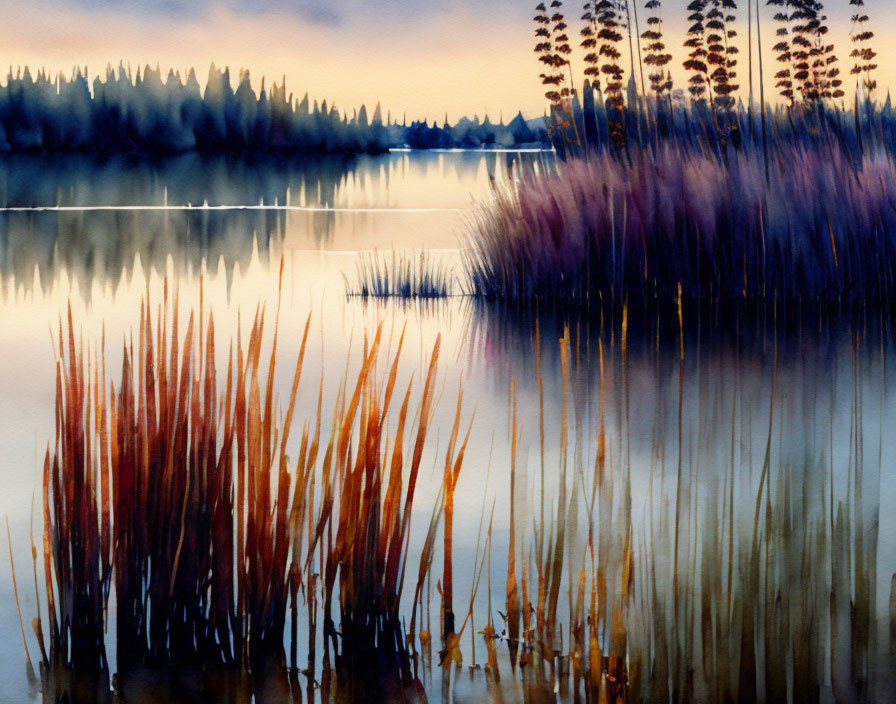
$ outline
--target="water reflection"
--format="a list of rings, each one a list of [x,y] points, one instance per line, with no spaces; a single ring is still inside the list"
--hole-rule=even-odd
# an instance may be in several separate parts
[[[286,238],[291,248],[326,249],[389,248],[393,246],[456,247],[461,227],[459,212],[469,206],[472,197],[485,197],[494,183],[509,179],[514,169],[527,168],[546,157],[531,153],[429,152],[350,157],[312,157],[252,160],[190,154],[153,162],[122,158],[99,159],[86,156],[47,157],[23,155],[0,158],[0,221],[0,276],[30,287],[36,270],[45,282],[64,272],[79,280],[117,283],[122,274],[129,275],[138,254],[143,265],[163,272],[170,256],[177,274],[197,270],[203,260],[215,265],[222,259],[228,273],[237,265],[245,269],[256,245],[262,256],[270,250],[276,259]],[[207,210],[202,207],[261,205],[303,209]],[[89,208],[126,208],[136,206],[140,210],[94,210]],[[59,207],[72,210],[50,211],[26,209]]]
[[[31,286],[36,271],[41,281],[50,282],[64,272],[68,277],[87,283],[83,290],[89,293],[92,283],[116,285],[123,275],[130,276],[138,256],[142,264],[157,271],[165,271],[169,256],[178,274],[192,270],[198,271],[202,262],[216,263],[222,260],[229,275],[237,265],[246,269],[256,245],[260,253],[275,252],[285,233],[285,219],[282,213],[258,211],[228,213],[168,211],[143,212],[125,211],[75,212],[0,213],[0,276]]]
[[[190,153],[158,160],[117,157],[102,158],[85,155],[10,155],[0,160],[0,203],[4,207],[175,205],[233,205],[244,204],[302,202],[314,205],[334,205],[344,184],[357,173],[376,171],[370,166],[377,158],[319,157],[250,159]]]
[[[886,510],[896,493],[892,468],[896,453],[891,424],[896,412],[888,369],[893,363],[892,311],[785,309],[771,305],[700,309],[607,310],[589,319],[519,315],[486,306],[474,313],[471,340],[499,389],[516,382],[523,432],[546,434],[548,479],[540,479],[538,458],[523,463],[524,499],[536,525],[545,485],[549,512],[560,512],[564,485],[578,507],[569,504],[566,527],[569,597],[559,612],[583,629],[561,629],[572,660],[594,651],[584,634],[598,619],[610,633],[598,629],[601,652],[625,656],[632,701],[886,701],[896,673],[893,665],[896,550],[893,519]],[[562,466],[563,413],[569,416],[569,478],[557,480],[557,468]],[[589,615],[589,588],[596,581],[608,594]],[[540,453],[538,437],[529,436],[528,454]],[[598,572],[589,563],[589,545],[596,545]],[[584,590],[572,591],[580,573]]]
[[[535,378],[536,351],[541,355],[544,373],[559,374],[559,349],[556,342],[568,330],[571,337],[573,366],[592,376],[599,371],[593,362],[601,340],[608,350],[620,348],[624,336],[629,363],[676,365],[683,348],[689,370],[694,371],[707,357],[722,358],[733,373],[738,366],[759,361],[770,364],[776,350],[781,365],[802,365],[816,369],[821,380],[849,354],[850,345],[858,341],[862,348],[878,354],[889,354],[896,320],[896,310],[873,308],[833,308],[810,303],[788,306],[766,300],[762,302],[732,302],[703,307],[685,306],[680,313],[675,305],[654,304],[622,308],[608,304],[585,314],[546,310],[520,310],[487,301],[470,306],[470,344],[478,347],[485,360],[494,359],[494,371],[501,384],[507,384],[513,375],[523,386]]]

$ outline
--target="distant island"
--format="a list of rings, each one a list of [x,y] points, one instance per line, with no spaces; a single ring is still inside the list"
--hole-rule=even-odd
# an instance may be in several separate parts
[[[204,91],[192,69],[184,79],[172,69],[164,79],[160,69],[147,66],[133,73],[122,65],[89,82],[86,69],[75,69],[70,79],[40,71],[35,77],[27,67],[9,74],[5,85],[0,86],[0,152],[88,152],[163,155],[190,151],[284,153],[379,153],[394,148],[511,148],[551,146],[542,119],[526,121],[520,113],[508,123],[464,118],[453,124],[422,121],[398,122],[389,114],[384,118],[378,103],[371,116],[364,105],[350,115],[325,102],[310,101],[307,95],[300,99],[288,92],[284,81],[266,87],[263,79],[258,93],[252,87],[248,71],[241,71],[236,89],[232,89],[230,70],[211,66]]]

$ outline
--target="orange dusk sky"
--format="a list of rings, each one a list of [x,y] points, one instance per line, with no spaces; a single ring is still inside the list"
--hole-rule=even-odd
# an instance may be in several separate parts
[[[379,102],[396,117],[439,119],[486,113],[494,119],[511,117],[520,109],[528,118],[541,114],[544,106],[538,75],[541,68],[532,51],[534,2],[457,0],[405,2],[397,0],[334,0],[320,3],[278,0],[177,3],[166,0],[95,0],[15,2],[3,1],[6,6],[0,26],[0,62],[14,70],[25,65],[70,74],[74,65],[86,66],[92,78],[109,64],[158,65],[164,70],[194,67],[202,84],[211,63],[230,66],[235,80],[240,68],[249,69],[256,89],[262,76],[279,81],[285,76],[288,88],[300,96],[307,91],[315,99],[332,101],[346,110]],[[896,79],[896,51],[888,50],[896,38],[896,6],[883,0],[866,0],[866,9],[877,35],[874,45],[879,53],[881,97]],[[675,58],[673,69],[678,86],[684,85],[681,61],[686,19],[685,0],[665,0],[663,7],[667,46]],[[849,38],[851,9],[846,0],[825,3],[842,70],[849,84]],[[767,92],[774,98],[771,75],[777,68],[769,51],[775,40],[771,9],[760,0]],[[738,14],[741,48],[739,83],[747,96],[747,4],[740,1]],[[581,1],[563,3],[576,39]],[[637,1],[642,31],[646,14],[642,0]],[[574,57],[573,69],[580,75],[582,66]],[[758,92],[758,61],[755,82]]]

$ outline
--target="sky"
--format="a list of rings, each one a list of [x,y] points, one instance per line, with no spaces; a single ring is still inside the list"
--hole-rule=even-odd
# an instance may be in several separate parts
[[[102,73],[107,64],[158,65],[166,72],[194,67],[202,84],[210,64],[229,65],[235,78],[241,69],[248,69],[257,89],[263,76],[279,82],[285,76],[288,90],[333,102],[345,111],[378,102],[395,117],[442,119],[476,114],[508,119],[521,109],[528,118],[542,114],[545,104],[538,76],[542,69],[533,52],[533,0],[194,0],[190,3],[161,0],[0,0],[0,65],[14,69],[25,65],[70,74],[74,65],[86,66],[91,76]],[[896,83],[896,50],[884,51],[896,41],[896,4],[890,0],[866,0],[866,11],[872,20],[880,69],[877,77],[883,92]],[[685,77],[680,69],[687,0],[665,0],[663,8],[668,49],[675,56],[673,75],[681,87]],[[844,75],[849,73],[849,0],[827,0],[827,14]],[[772,9],[760,0],[765,54],[775,42]],[[576,38],[582,0],[563,3]],[[741,41],[746,42],[746,3],[739,1]],[[766,90],[771,92],[774,57],[766,55]],[[747,94],[746,48],[743,44],[740,83]],[[581,75],[580,54],[572,57],[575,76]]]

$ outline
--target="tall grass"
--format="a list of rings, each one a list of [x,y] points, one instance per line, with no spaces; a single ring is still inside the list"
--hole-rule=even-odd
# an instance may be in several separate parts
[[[874,99],[876,65],[868,16],[859,11],[853,18],[855,101],[851,111],[843,103],[843,85],[821,2],[768,2],[780,6],[775,54],[781,66],[775,77],[786,106],[766,104],[758,4],[748,3],[749,105],[737,104],[736,1],[689,2],[684,67],[689,76],[687,91],[673,91],[659,2],[648,2],[647,64],[654,67],[649,96],[645,87],[640,43],[636,61],[630,21],[636,2],[585,3],[581,30],[585,81],[580,93],[570,67],[569,34],[559,0],[548,10],[540,3],[535,17],[536,53],[546,68],[541,77],[551,109],[545,121],[561,163],[553,174],[526,177],[519,186],[483,205],[467,239],[467,271],[473,295],[524,304],[555,302],[580,305],[652,298],[674,301],[680,284],[687,299],[750,298],[880,302],[892,297],[894,194],[892,156],[896,122],[890,101],[880,106]],[[759,52],[760,110],[754,105],[752,69],[754,8]],[[629,66],[621,66],[621,43],[629,35]]]
[[[400,613],[416,487],[434,407],[439,348],[437,340],[420,393],[412,381],[399,390],[398,373],[402,342],[391,356],[384,385],[379,379],[382,327],[366,342],[357,378],[345,379],[327,428],[323,408],[323,382],[310,400],[317,413],[303,423],[296,455],[289,438],[301,399],[300,388],[310,317],[307,321],[282,416],[273,379],[278,365],[278,309],[270,336],[265,334],[266,311],[256,311],[246,340],[240,335],[230,350],[226,373],[217,370],[214,317],[200,305],[183,330],[176,294],[171,302],[165,297],[154,311],[147,299],[141,308],[136,339],[125,342],[120,377],[108,383],[104,341],[84,352],[71,313],[58,332],[56,444],[47,451],[44,472],[44,559],[51,653],[44,664],[78,673],[109,673],[104,632],[115,628],[118,691],[137,693],[146,671],[193,671],[226,683],[251,677],[258,697],[297,690],[293,675],[298,672],[298,636],[308,631],[308,683],[314,682],[317,638],[323,636],[325,670],[334,665],[349,697],[361,682],[413,682]],[[445,458],[455,486],[463,463],[463,447],[455,453],[452,445]],[[431,566],[431,557],[421,561],[418,591]],[[307,606],[308,622],[299,629],[299,611]]]
[[[466,242],[466,268],[472,295],[522,305],[559,303],[584,306],[656,299],[673,303],[681,286],[684,299],[708,302],[731,299],[882,303],[893,297],[896,256],[896,163],[889,152],[881,148],[856,159],[835,143],[812,146],[778,146],[773,152],[767,181],[762,153],[737,150],[721,160],[703,150],[665,146],[631,151],[625,160],[606,153],[561,162],[552,174],[526,176],[514,190],[504,192],[480,207]]]
[[[686,12],[687,28],[683,37],[674,38],[663,30],[662,1],[647,0],[647,31],[640,33],[637,2],[618,0],[585,3],[578,31],[584,64],[581,102],[571,61],[570,30],[562,10],[563,0],[553,0],[548,10],[543,2],[536,5],[534,50],[543,66],[540,76],[550,108],[546,124],[553,143],[562,154],[580,154],[591,149],[616,148],[695,139],[716,152],[760,145],[767,154],[770,122],[783,114],[771,115],[766,99],[762,44],[763,29],[758,0],[747,1],[748,105],[737,105],[738,77],[738,3],[734,0],[694,0],[678,10]],[[775,6],[775,88],[787,106],[785,121],[805,135],[823,132],[841,139],[844,96],[846,88],[830,36],[823,2],[795,0],[767,0],[766,5]],[[871,46],[874,34],[862,0],[849,0],[857,11],[852,17],[852,75],[856,76],[853,143],[861,150],[863,138],[859,105],[873,113],[877,54]],[[681,41],[686,82],[676,89],[668,66],[674,59],[667,51],[666,41]],[[753,51],[757,50],[760,95],[759,126],[755,122]],[[653,68],[649,95],[644,78],[644,63]],[[628,62],[623,60],[622,42],[628,38]],[[641,39],[645,40],[646,54],[642,53]]]

